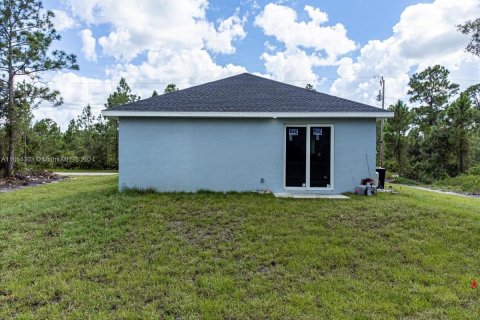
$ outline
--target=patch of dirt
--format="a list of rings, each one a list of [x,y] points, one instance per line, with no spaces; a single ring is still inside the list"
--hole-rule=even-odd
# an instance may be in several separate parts
[[[190,225],[181,221],[175,220],[177,221],[170,221],[167,225],[169,229],[177,232],[191,244],[204,248],[209,249],[214,248],[223,243],[229,243],[233,242],[235,238],[233,230],[229,227],[216,226],[204,225]]]
[[[58,182],[66,177],[44,170],[46,171],[42,171],[23,173],[16,173],[13,178],[6,179],[4,178],[0,178],[0,192],[8,192],[27,187],[42,185],[48,183]]]
[[[276,267],[277,267],[278,263],[275,261],[271,261],[268,265],[264,265],[258,269],[258,272],[261,273],[266,273],[270,271]]]
[[[55,290],[54,294],[51,300],[52,300],[53,303],[57,303],[57,304],[61,302],[62,300],[62,296],[61,292],[60,292],[57,290]]]

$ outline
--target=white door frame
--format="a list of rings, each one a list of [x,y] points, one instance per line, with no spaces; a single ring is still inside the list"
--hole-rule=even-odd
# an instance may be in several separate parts
[[[301,190],[324,191],[334,191],[334,141],[335,143],[334,134],[334,124],[330,123],[325,124],[284,124],[284,132],[283,145],[284,149],[283,174],[283,186],[285,190]],[[330,187],[310,187],[310,132],[310,127],[329,127],[331,131],[330,152]],[[306,187],[286,187],[286,142],[287,134],[286,132],[288,127],[306,127]]]

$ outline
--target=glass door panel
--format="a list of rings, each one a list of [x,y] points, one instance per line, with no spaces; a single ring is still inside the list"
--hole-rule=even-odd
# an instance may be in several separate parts
[[[331,127],[310,127],[310,146],[309,150],[310,164],[310,183],[309,187],[314,188],[323,187],[321,188],[326,188],[330,187],[331,183],[330,179],[331,167]]]
[[[292,126],[288,126],[286,129],[286,148],[285,181],[286,187],[306,187],[306,152],[307,142],[306,127]]]

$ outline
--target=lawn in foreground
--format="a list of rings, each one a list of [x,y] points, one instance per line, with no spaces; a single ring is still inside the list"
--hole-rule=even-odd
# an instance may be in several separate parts
[[[400,195],[380,195],[376,197],[354,197],[350,200],[311,200],[277,199],[270,195],[246,194],[167,194],[117,193],[116,176],[101,177],[79,177],[46,186],[25,189],[0,195],[0,318],[69,318],[84,319],[139,318],[146,319],[239,318],[399,318],[476,318],[480,313],[480,290],[471,288],[471,278],[480,278],[480,201],[436,194],[403,188]]]

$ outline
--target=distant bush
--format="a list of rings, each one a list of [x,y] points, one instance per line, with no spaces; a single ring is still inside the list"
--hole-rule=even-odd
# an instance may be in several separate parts
[[[480,176],[480,164],[479,164],[475,166],[471,168],[470,167],[469,174],[473,175],[477,175]]]
[[[433,186],[455,191],[467,192],[471,193],[480,194],[480,174],[465,174],[456,177],[440,180],[433,183]]]

